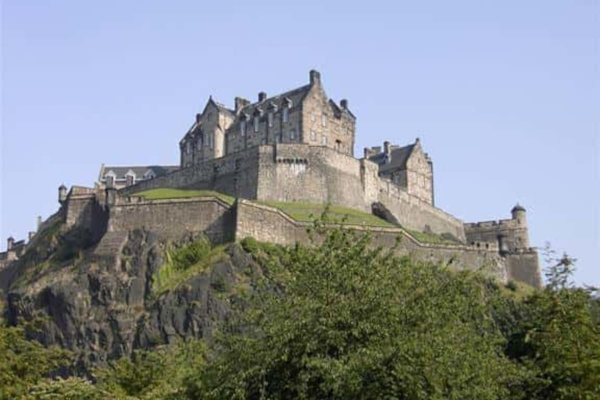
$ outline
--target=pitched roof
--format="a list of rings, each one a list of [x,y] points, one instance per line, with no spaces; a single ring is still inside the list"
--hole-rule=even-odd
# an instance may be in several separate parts
[[[279,107],[279,108],[283,107],[285,99],[289,99],[292,103],[292,107],[298,106],[309,92],[312,85],[308,84],[272,97],[267,98],[263,101],[249,104],[242,108],[241,112],[245,113],[250,116],[253,115],[257,108],[260,108],[264,111],[266,111],[267,107],[272,103]]]
[[[369,156],[369,160],[378,164],[380,168],[380,172],[384,172],[390,170],[401,169],[406,168],[406,163],[413,151],[415,144],[402,147],[392,146],[391,151],[391,158],[390,162],[386,162],[386,157],[385,152],[382,152],[370,157]]]
[[[137,179],[141,179],[150,171],[152,171],[156,177],[162,176],[179,169],[179,166],[161,166],[157,165],[143,166],[106,166],[102,165],[98,180],[103,181],[106,175],[113,171],[116,180],[125,180],[127,175],[130,171],[134,173]]]

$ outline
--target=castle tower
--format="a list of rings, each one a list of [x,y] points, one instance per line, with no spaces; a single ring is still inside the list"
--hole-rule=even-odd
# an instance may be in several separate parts
[[[529,248],[529,239],[527,222],[526,215],[526,209],[522,206],[517,203],[511,211],[512,219],[516,225],[517,229],[515,230],[514,237],[514,242],[516,248],[524,249]]]
[[[11,235],[7,240],[7,251],[13,250],[12,249],[14,245],[14,239]]]

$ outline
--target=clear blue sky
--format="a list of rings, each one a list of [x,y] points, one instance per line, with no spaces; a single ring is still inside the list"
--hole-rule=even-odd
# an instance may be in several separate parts
[[[599,4],[598,0],[460,1],[193,1],[53,1],[3,0],[2,5],[2,60],[1,245],[10,234],[22,239],[34,227],[37,214],[45,218],[57,210],[57,187],[62,183],[92,186],[101,164],[178,164],[178,143],[210,94],[230,107],[236,95],[255,99],[259,90],[272,94],[307,83],[309,68],[319,69],[328,95],[336,100],[347,98],[358,119],[356,153],[387,140],[406,145],[419,136],[434,162],[437,206],[469,222],[505,218],[517,201],[527,207],[532,244],[541,247],[548,240],[556,250],[578,258],[577,282],[600,285],[599,84]]]

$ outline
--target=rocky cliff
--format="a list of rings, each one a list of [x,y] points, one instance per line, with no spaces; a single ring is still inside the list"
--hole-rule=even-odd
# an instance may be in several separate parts
[[[177,254],[178,250],[187,248],[205,240],[196,235],[166,239],[147,231],[137,230],[124,234],[106,234],[99,243],[92,245],[86,232],[66,229],[59,217],[55,216],[48,221],[20,260],[12,266],[14,270],[7,285],[5,316],[10,324],[37,320],[39,328],[30,334],[46,345],[56,344],[73,351],[77,357],[77,370],[83,370],[130,353],[135,349],[149,347],[191,337],[210,339],[219,323],[228,319],[231,302],[237,299],[237,289],[248,283],[252,274],[260,274],[260,268],[252,261],[252,257],[237,244],[216,247],[209,245],[194,247],[195,254]]]

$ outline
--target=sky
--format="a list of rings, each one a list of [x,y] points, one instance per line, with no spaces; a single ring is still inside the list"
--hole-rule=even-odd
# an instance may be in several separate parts
[[[48,217],[58,209],[57,190],[59,184],[93,186],[102,163],[117,165],[179,164],[178,143],[210,95],[232,108],[235,95],[255,100],[260,90],[272,95],[307,83],[309,69],[319,69],[327,94],[336,101],[346,97],[357,120],[356,154],[361,156],[363,147],[381,145],[385,139],[404,146],[419,137],[434,163],[436,206],[468,222],[510,218],[510,209],[518,202],[527,208],[531,245],[543,248],[547,242],[560,254],[566,252],[577,259],[576,283],[600,286],[600,166],[599,162],[600,98],[600,2],[596,0],[313,1],[83,1],[2,0],[1,5],[1,46],[0,249],[4,249],[7,237],[23,238],[36,227],[36,216]]]

